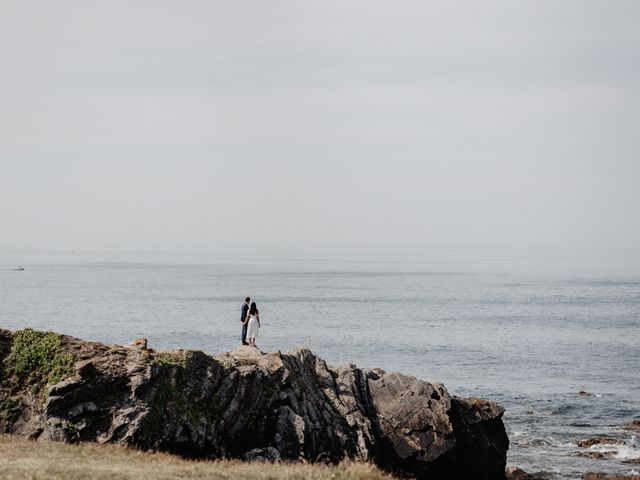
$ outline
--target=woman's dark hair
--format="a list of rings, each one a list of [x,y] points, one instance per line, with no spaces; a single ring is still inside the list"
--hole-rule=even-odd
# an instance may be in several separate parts
[[[259,312],[258,310],[255,302],[252,302],[250,306],[249,314],[254,315],[259,314]]]

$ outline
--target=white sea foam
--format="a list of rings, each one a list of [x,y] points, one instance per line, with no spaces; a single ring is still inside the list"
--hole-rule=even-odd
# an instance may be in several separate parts
[[[568,448],[572,448],[575,446],[573,442],[569,441],[563,441],[553,436],[550,435],[545,437],[546,438],[542,441],[547,445],[555,447]]]
[[[600,444],[591,446],[588,450],[595,452],[607,453],[611,452],[613,458],[620,460],[634,460],[640,458],[640,449],[626,444],[621,445],[611,444]]]
[[[548,446],[552,445],[551,443],[545,440],[535,438],[537,439],[525,439],[512,441],[514,445],[525,446]]]
[[[615,458],[623,460],[634,460],[640,458],[640,449],[631,447],[626,445],[622,445],[624,446],[619,446],[618,450],[615,456]]]

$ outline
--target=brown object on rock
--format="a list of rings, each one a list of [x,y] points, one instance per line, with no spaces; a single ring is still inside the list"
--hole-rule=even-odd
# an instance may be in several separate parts
[[[127,346],[132,348],[136,348],[142,350],[147,350],[147,339],[144,337],[140,337],[128,344]]]
[[[315,462],[338,462],[344,459],[371,461],[385,469],[418,478],[504,480],[508,441],[502,421],[503,408],[494,402],[451,396],[442,384],[425,382],[414,377],[378,370],[359,369],[350,364],[334,368],[305,348],[265,354],[255,349],[241,347],[231,352],[210,356],[201,352],[178,350],[156,353],[125,347],[104,345],[60,335],[63,354],[73,356],[72,373],[56,383],[46,386],[46,396],[32,391],[32,387],[13,378],[0,384],[0,429],[32,438],[124,444],[144,449],[165,451],[193,458],[234,458],[272,461],[276,459]],[[13,333],[0,329],[0,352],[7,352]],[[6,400],[17,403],[12,416],[3,410]]]
[[[625,443],[622,440],[614,438],[606,437],[595,437],[593,438],[578,440],[577,445],[582,448],[588,448],[594,445],[603,445],[601,444],[610,445],[617,445]]]
[[[542,478],[530,474],[517,467],[507,467],[505,474],[506,474],[506,480],[543,480]]]

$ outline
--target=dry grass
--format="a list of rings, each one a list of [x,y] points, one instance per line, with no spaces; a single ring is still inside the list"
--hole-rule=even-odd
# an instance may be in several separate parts
[[[188,461],[168,454],[143,452],[116,446],[91,444],[75,445],[47,442],[37,442],[18,437],[0,436],[0,480],[108,480],[189,480],[196,479],[219,480],[225,479],[256,480],[317,480],[324,479],[347,480],[393,480],[393,477],[368,464],[346,462],[336,466],[282,463],[278,464],[248,463],[233,461]]]

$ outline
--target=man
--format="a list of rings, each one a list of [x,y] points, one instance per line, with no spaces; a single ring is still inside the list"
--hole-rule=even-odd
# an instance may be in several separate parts
[[[250,297],[246,297],[243,305],[241,309],[241,322],[243,322],[241,335],[242,345],[250,345],[246,340],[247,332],[247,324],[244,322],[247,316],[248,311],[250,306]]]

